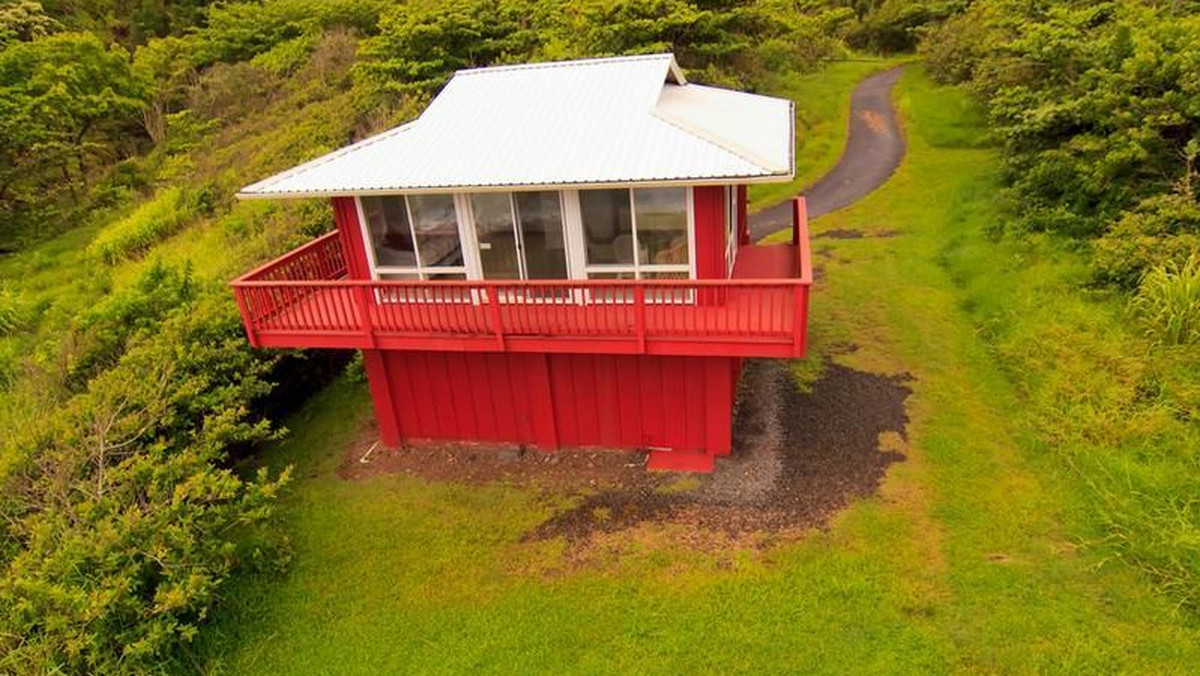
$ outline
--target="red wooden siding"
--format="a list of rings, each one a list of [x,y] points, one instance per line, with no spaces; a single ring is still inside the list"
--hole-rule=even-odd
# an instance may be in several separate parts
[[[371,279],[370,271],[362,229],[359,222],[356,199],[352,197],[333,197],[332,202],[336,225],[346,257],[347,277],[351,279]]]
[[[748,204],[747,189],[745,185],[739,185],[736,187],[737,211],[737,231],[739,234],[739,246],[749,245],[751,242],[748,225]]]
[[[380,426],[402,432],[404,440],[477,440],[528,444],[548,451],[563,447],[647,448],[720,455],[729,453],[731,440],[731,414],[737,366],[733,358],[714,357],[700,358],[620,355],[476,353],[413,351],[382,351],[383,377],[370,373],[371,380],[389,383],[388,398],[395,403],[394,424],[388,426],[381,417]],[[386,409],[377,403],[377,411],[383,416]]]
[[[725,260],[724,194],[725,190],[723,186],[698,186],[693,189],[693,209],[695,232],[696,273],[698,279],[720,279],[728,276]]]

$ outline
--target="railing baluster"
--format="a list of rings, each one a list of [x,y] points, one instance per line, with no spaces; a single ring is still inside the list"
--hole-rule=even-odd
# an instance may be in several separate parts
[[[634,295],[635,329],[639,353],[645,353],[646,349],[646,289],[643,284],[636,284],[633,288]]]
[[[498,349],[504,349],[504,334],[501,320],[499,296],[499,287],[493,285],[489,287],[487,296],[491,326],[496,342]]]

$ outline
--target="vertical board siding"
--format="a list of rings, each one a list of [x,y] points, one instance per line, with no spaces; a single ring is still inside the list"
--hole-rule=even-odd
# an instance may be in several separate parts
[[[371,275],[363,235],[363,231],[360,225],[356,199],[352,197],[333,197],[332,202],[336,226],[343,245],[343,249],[345,253],[348,277],[352,279],[369,279]]]
[[[696,274],[698,279],[719,279],[728,277],[725,261],[724,186],[698,186],[693,188],[693,201],[695,236]]]
[[[659,448],[727,455],[730,448],[732,406],[738,363],[734,358],[572,354],[519,354],[381,351],[379,366],[368,370],[376,400],[385,393],[395,412],[390,430],[408,440],[451,440],[526,443],[549,451],[560,447]],[[379,393],[378,378],[388,383]],[[381,417],[387,408],[376,408]]]

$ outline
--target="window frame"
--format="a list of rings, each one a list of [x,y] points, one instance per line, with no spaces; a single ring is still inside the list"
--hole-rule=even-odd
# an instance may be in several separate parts
[[[519,191],[475,191],[456,194],[456,200],[461,200],[460,214],[466,214],[465,223],[460,219],[460,232],[466,232],[470,239],[469,255],[465,255],[464,260],[468,263],[469,274],[468,278],[475,281],[490,281],[483,274],[482,260],[475,220],[474,206],[471,197],[480,194],[502,194],[508,198],[510,219],[518,252],[517,258],[519,279],[510,281],[532,282],[545,281],[574,281],[575,268],[572,264],[572,239],[569,235],[571,224],[567,207],[567,197],[564,190],[541,190]],[[527,248],[524,229],[521,224],[515,196],[520,192],[551,193],[557,196],[559,209],[559,222],[562,229],[564,249],[564,263],[566,267],[567,277],[561,280],[553,278],[529,278],[526,256]]]
[[[725,255],[727,268],[725,276],[732,278],[739,246],[738,239],[739,228],[737,221],[739,210],[737,202],[737,186],[729,185],[724,188],[725,204],[724,215],[725,221],[724,226],[726,241]]]
[[[455,213],[455,222],[464,264],[457,266],[423,265],[420,250],[420,242],[416,231],[408,193],[396,193],[398,194],[356,195],[355,200],[361,235],[372,280],[382,280],[383,275],[416,275],[414,281],[438,281],[429,279],[429,275],[462,275],[465,280],[471,280],[471,266],[467,240],[464,236],[464,220],[461,212],[460,201],[456,194],[438,193],[411,193],[415,195],[446,195],[451,198]],[[376,258],[375,243],[368,225],[363,204],[363,198],[393,198],[402,200],[413,245],[415,265],[410,267],[406,266],[379,265]]]
[[[583,222],[582,210],[578,205],[578,197],[576,212],[577,222],[580,270],[582,274],[581,281],[593,279],[592,274],[611,274],[634,273],[634,280],[646,279],[642,273],[686,273],[686,280],[696,280],[695,233],[695,221],[693,191],[692,186],[630,186],[625,188],[605,188],[611,190],[625,190],[629,201],[633,255],[633,264],[590,264],[587,260],[587,232]],[[641,189],[671,189],[676,188],[684,190],[685,200],[686,226],[688,245],[688,263],[658,264],[642,264],[640,260],[640,251],[639,232],[637,222],[635,191]]]
[[[413,275],[412,281],[430,281],[429,276],[447,274],[462,275],[467,281],[489,281],[483,274],[471,196],[480,192],[502,192],[507,195],[516,235],[521,241],[520,271],[521,281],[534,282],[541,281],[528,279],[525,267],[523,233],[516,220],[515,197],[517,190],[440,193],[398,193],[354,195],[359,227],[371,279],[382,280],[385,275]],[[601,264],[591,265],[587,263],[586,237],[579,197],[580,187],[538,191],[558,194],[568,276],[567,281],[585,281],[592,279],[591,274],[632,273],[635,280],[646,279],[649,273],[682,273],[687,276],[680,281],[696,280],[696,240],[694,195],[692,186],[665,186],[643,185],[611,188],[626,191],[629,200],[634,250],[634,264]],[[678,187],[685,192],[688,263],[656,264],[641,264],[634,190]],[[457,229],[464,263],[459,266],[429,266],[421,264],[420,247],[409,201],[409,195],[446,194],[453,199]],[[379,266],[375,252],[375,243],[369,228],[363,203],[363,198],[393,198],[402,199],[414,248],[415,266]]]

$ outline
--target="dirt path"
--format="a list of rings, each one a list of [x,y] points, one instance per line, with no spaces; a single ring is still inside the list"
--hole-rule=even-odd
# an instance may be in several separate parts
[[[905,141],[890,100],[891,91],[903,68],[894,68],[866,77],[852,93],[850,127],[846,146],[838,163],[831,171],[802,193],[807,198],[809,218],[814,218],[852,204],[883,184],[900,164],[905,152]],[[786,201],[750,215],[751,237],[756,240],[790,226],[791,216],[790,202]]]

